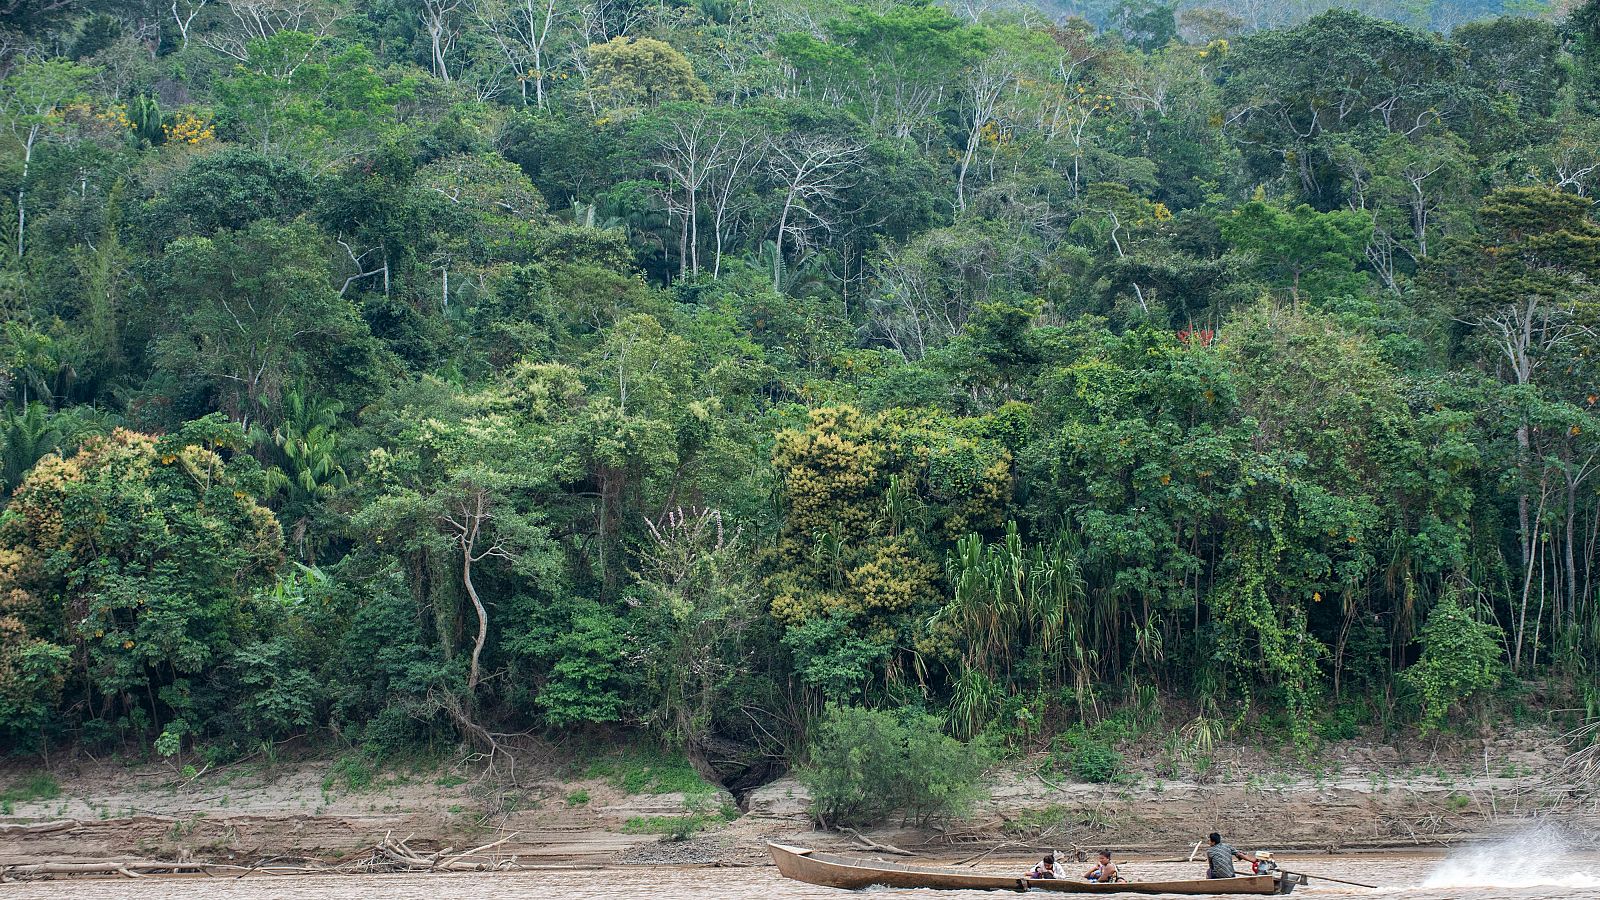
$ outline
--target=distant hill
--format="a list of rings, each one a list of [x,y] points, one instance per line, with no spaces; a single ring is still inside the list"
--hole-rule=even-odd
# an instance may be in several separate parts
[[[1503,15],[1559,16],[1575,4],[1569,0],[1371,0],[1352,2],[1331,2],[1327,0],[1180,0],[1165,2],[1158,0],[1018,0],[1016,6],[1029,5],[1054,17],[1080,17],[1102,28],[1121,29],[1126,22],[1143,20],[1165,7],[1171,7],[1180,30],[1184,27],[1185,19],[1215,21],[1225,16],[1237,21],[1237,28],[1244,31],[1296,25],[1330,9],[1344,8],[1417,27],[1446,32],[1468,22]],[[951,5],[958,8],[995,9],[1010,5],[1007,0],[952,0]]]

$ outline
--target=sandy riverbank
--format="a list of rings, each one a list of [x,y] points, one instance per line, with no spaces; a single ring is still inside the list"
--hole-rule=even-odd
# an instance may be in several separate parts
[[[572,766],[520,765],[516,790],[494,790],[469,767],[441,764],[385,769],[354,781],[338,759],[310,757],[269,765],[245,761],[184,780],[163,764],[129,765],[81,759],[56,762],[49,772],[61,789],[56,797],[15,802],[0,820],[0,864],[126,857],[253,864],[269,858],[335,860],[364,851],[392,832],[420,850],[471,846],[516,833],[500,850],[525,864],[688,863],[735,865],[764,862],[763,841],[780,840],[823,846],[849,846],[852,838],[811,832],[803,786],[789,777],[753,791],[739,813],[727,793],[631,792],[613,779],[572,777]],[[1245,748],[1218,749],[1212,779],[1168,778],[1136,765],[1120,784],[1094,785],[1039,778],[1036,761],[1017,761],[998,769],[971,820],[938,832],[890,827],[871,832],[872,839],[947,859],[996,845],[1074,848],[1115,846],[1131,852],[1170,853],[1216,827],[1243,844],[1320,852],[1399,846],[1435,848],[1507,830],[1552,811],[1582,828],[1600,825],[1595,800],[1557,777],[1564,750],[1552,732],[1521,728],[1483,741],[1451,741],[1402,749],[1355,743],[1333,747],[1311,769],[1290,769]],[[699,816],[701,829],[689,840],[669,841],[651,831],[683,816]],[[0,771],[0,787],[30,777],[35,769],[13,763]],[[52,830],[28,830],[42,823],[58,823]]]

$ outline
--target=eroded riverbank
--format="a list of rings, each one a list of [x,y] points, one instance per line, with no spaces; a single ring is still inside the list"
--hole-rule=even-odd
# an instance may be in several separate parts
[[[102,859],[188,860],[251,866],[266,860],[336,863],[356,858],[392,834],[421,852],[466,848],[505,838],[497,853],[519,865],[760,865],[767,839],[843,849],[857,844],[851,837],[813,832],[803,786],[787,777],[753,791],[741,812],[725,792],[686,792],[652,780],[577,774],[572,766],[520,766],[517,787],[494,784],[465,767],[435,764],[352,774],[348,760],[310,758],[268,766],[246,762],[183,779],[168,768],[79,761],[54,768],[60,795],[13,803],[0,822],[0,866]],[[1152,766],[1110,784],[1081,784],[1039,774],[1038,760],[1018,761],[997,770],[969,820],[934,831],[886,826],[868,837],[934,858],[956,859],[994,848],[999,856],[1044,847],[1079,851],[1108,846],[1157,857],[1186,851],[1201,834],[1220,828],[1241,845],[1326,854],[1381,847],[1439,848],[1510,831],[1553,813],[1580,830],[1600,827],[1594,798],[1559,778],[1563,748],[1553,733],[1527,728],[1474,743],[1454,742],[1402,750],[1359,743],[1330,748],[1313,771],[1292,771],[1246,748],[1219,749],[1211,778],[1164,777]],[[0,773],[0,783],[15,782],[25,771],[15,766]],[[665,839],[673,832],[693,832],[687,840]]]

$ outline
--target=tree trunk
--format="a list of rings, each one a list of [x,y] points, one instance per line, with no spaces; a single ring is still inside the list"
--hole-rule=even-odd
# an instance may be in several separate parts
[[[31,152],[35,145],[40,128],[40,124],[33,124],[30,129],[24,144],[24,161],[17,189],[17,209],[18,219],[17,252],[18,260],[22,258],[25,246],[25,196],[27,179],[31,160]]]
[[[1558,620],[1564,618],[1567,624],[1571,625],[1575,619],[1576,605],[1576,575],[1574,545],[1575,541],[1577,493],[1578,483],[1574,473],[1569,472],[1567,480],[1567,504],[1564,543],[1565,591],[1564,603],[1558,603]]]
[[[487,613],[472,580],[472,559],[471,544],[464,548],[462,572],[463,584],[474,607],[478,622],[478,630],[470,660],[467,696],[468,703],[472,703],[480,675],[480,656],[486,641],[487,627]]]
[[[1530,529],[1529,499],[1525,484],[1520,487],[1518,498],[1519,548],[1522,553],[1522,562],[1524,577],[1515,643],[1512,658],[1513,672],[1520,671],[1521,651],[1525,632],[1527,608],[1532,584],[1533,554],[1536,548],[1535,537]],[[1517,445],[1517,467],[1520,471],[1524,469],[1529,450],[1529,428],[1525,423],[1518,426],[1515,433]]]

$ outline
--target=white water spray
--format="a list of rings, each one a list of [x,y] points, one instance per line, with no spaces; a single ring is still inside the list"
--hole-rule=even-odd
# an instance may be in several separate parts
[[[1552,886],[1600,890],[1600,866],[1591,849],[1584,855],[1583,845],[1574,834],[1552,824],[1540,824],[1492,842],[1477,844],[1458,850],[1436,867],[1421,884],[1426,888],[1475,888]]]

